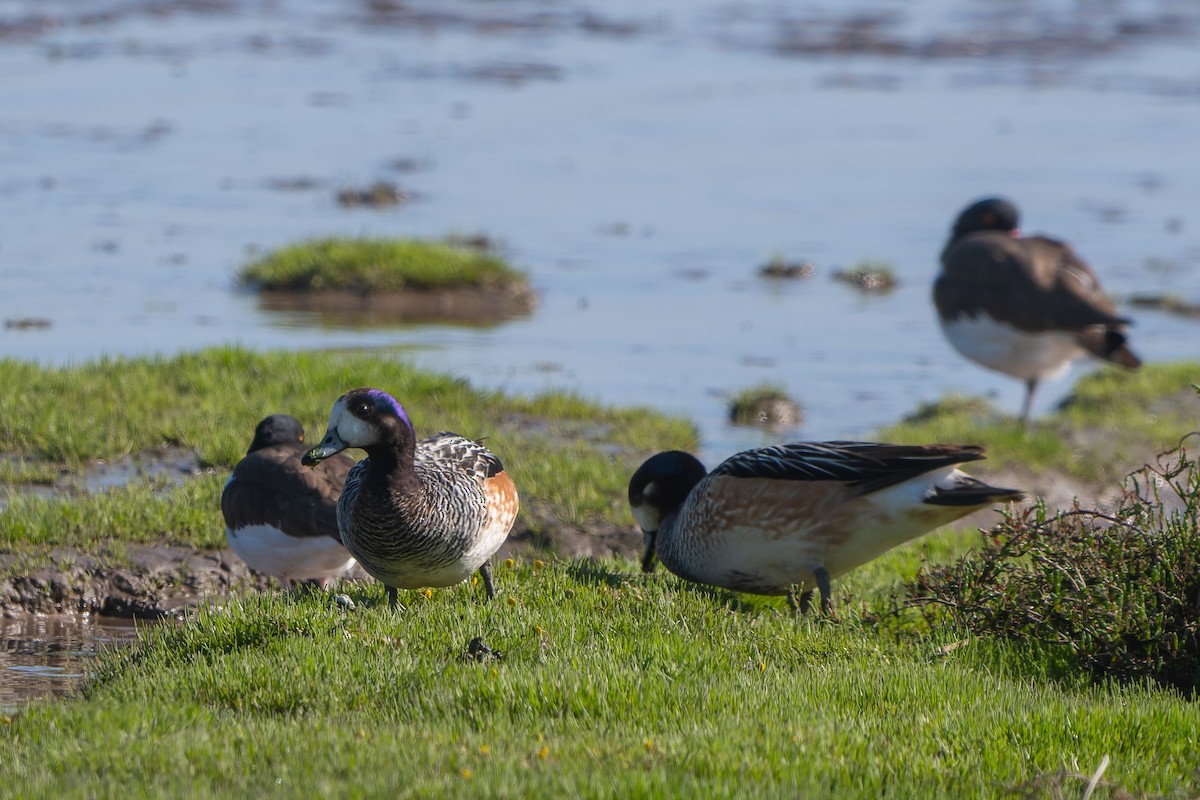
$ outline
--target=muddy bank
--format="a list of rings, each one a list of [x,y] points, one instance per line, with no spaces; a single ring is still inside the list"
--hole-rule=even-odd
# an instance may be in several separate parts
[[[50,564],[0,579],[0,615],[10,618],[26,614],[96,614],[113,617],[151,619],[176,616],[203,603],[244,592],[277,590],[279,582],[252,572],[230,549],[201,551],[181,546],[122,545],[119,553],[89,553],[58,547],[50,556]],[[633,556],[641,545],[641,536],[629,528],[559,528],[552,533],[525,531],[512,535],[493,561],[511,556],[576,558],[580,557]],[[17,556],[0,555],[0,570],[13,566]],[[371,580],[357,566],[346,580]]]
[[[530,314],[537,305],[537,296],[529,287],[521,285],[508,288],[458,288],[441,290],[371,293],[346,290],[313,292],[283,291],[272,290],[259,292],[258,305],[262,310],[272,312],[312,312],[318,314],[325,323],[353,327],[442,322],[491,325]]]
[[[226,595],[234,591],[267,588],[270,581],[255,575],[228,550],[200,551],[178,546],[122,545],[120,553],[86,553],[67,548],[57,548],[50,556],[50,564],[0,580],[0,609],[7,615],[30,612],[48,614],[88,613],[122,617],[157,618],[171,615],[198,604],[205,598]]]

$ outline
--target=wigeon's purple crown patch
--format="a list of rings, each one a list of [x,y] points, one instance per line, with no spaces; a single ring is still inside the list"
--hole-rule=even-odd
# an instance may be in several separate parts
[[[388,408],[411,429],[412,424],[405,410],[397,400],[385,391],[378,389],[370,389],[366,391],[366,396],[379,406]]]

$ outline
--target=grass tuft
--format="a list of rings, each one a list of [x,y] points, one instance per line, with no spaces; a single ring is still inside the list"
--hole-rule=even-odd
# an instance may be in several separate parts
[[[803,412],[799,404],[789,397],[784,387],[777,384],[763,384],[741,390],[729,400],[729,420],[735,424],[746,425],[759,425],[771,427],[796,427],[803,421]]]
[[[382,293],[412,290],[424,291],[455,288],[504,288],[526,286],[526,277],[493,253],[458,243],[400,239],[342,237],[311,240],[277,249],[246,265],[239,274],[238,282],[261,289],[312,292],[330,290]]]
[[[898,280],[891,265],[884,262],[862,261],[849,268],[834,270],[833,279],[850,284],[865,292],[889,292],[897,286]]]

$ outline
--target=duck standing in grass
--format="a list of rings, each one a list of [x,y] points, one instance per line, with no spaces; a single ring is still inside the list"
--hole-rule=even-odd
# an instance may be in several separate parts
[[[943,332],[955,350],[981,365],[1025,381],[1027,392],[1020,419],[1028,425],[1034,393],[1040,380],[1061,376],[1072,360],[1091,355],[1131,369],[1140,366],[1140,360],[1128,346],[1124,328],[1132,321],[1119,315],[1104,293],[1095,274],[1066,243],[1043,236],[1020,237],[1018,211],[1014,204],[1001,198],[987,198],[971,205],[958,216],[948,242],[941,255],[942,271],[934,284],[933,297]]]
[[[489,600],[495,596],[489,559],[505,541],[518,513],[519,502],[516,488],[497,457],[480,444],[456,434],[444,432],[418,442],[406,411],[391,395],[379,389],[361,388],[346,393],[334,403],[325,438],[302,457],[305,465],[314,465],[350,447],[362,448],[368,455],[351,470],[336,511],[343,541],[365,570],[386,586],[390,605],[398,605],[398,588],[444,587],[460,583],[479,571]]]
[[[277,577],[289,588],[293,580],[317,579],[323,589],[354,566],[354,560],[340,541],[336,515],[337,501],[354,461],[346,456],[324,462],[319,470],[304,469],[300,461],[306,450],[302,423],[287,414],[270,415],[259,423],[246,456],[235,467],[224,488],[221,501],[228,542],[233,551],[255,571]]]
[[[649,459],[634,473],[628,489],[631,508],[644,533],[643,571],[653,570],[656,556],[674,574],[692,581],[752,594],[787,595],[794,609],[809,610],[812,588],[795,598],[798,583],[819,588],[823,613],[831,611],[830,579],[871,560],[898,545],[987,505],[1023,499],[1021,491],[990,486],[957,469],[958,464],[984,458],[981,447],[952,445],[901,445],[835,441],[788,444],[745,451],[728,458],[709,474],[698,458],[681,451],[662,452]]]

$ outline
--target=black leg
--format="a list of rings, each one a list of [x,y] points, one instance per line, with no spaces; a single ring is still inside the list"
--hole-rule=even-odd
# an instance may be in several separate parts
[[[807,614],[811,611],[812,603],[811,604],[813,590],[802,592],[799,598],[799,609],[801,614]]]
[[[811,601],[812,591],[810,590],[797,594],[797,584],[793,584],[789,588],[787,596],[789,606],[793,613],[797,615],[803,615],[809,613],[811,609]]]
[[[1028,428],[1032,407],[1032,403],[1038,380],[1036,377],[1026,381],[1027,392],[1022,412],[1021,419],[1023,425]]]
[[[827,570],[824,566],[818,566],[814,568],[814,574],[821,597],[820,609],[822,614],[828,615],[832,615],[831,592],[831,578]]]
[[[490,561],[485,561],[479,570],[484,583],[487,598],[490,600],[495,598],[495,591],[493,583]]]
[[[386,586],[387,595],[390,608],[394,609],[399,607],[398,594],[398,590],[396,587]]]

